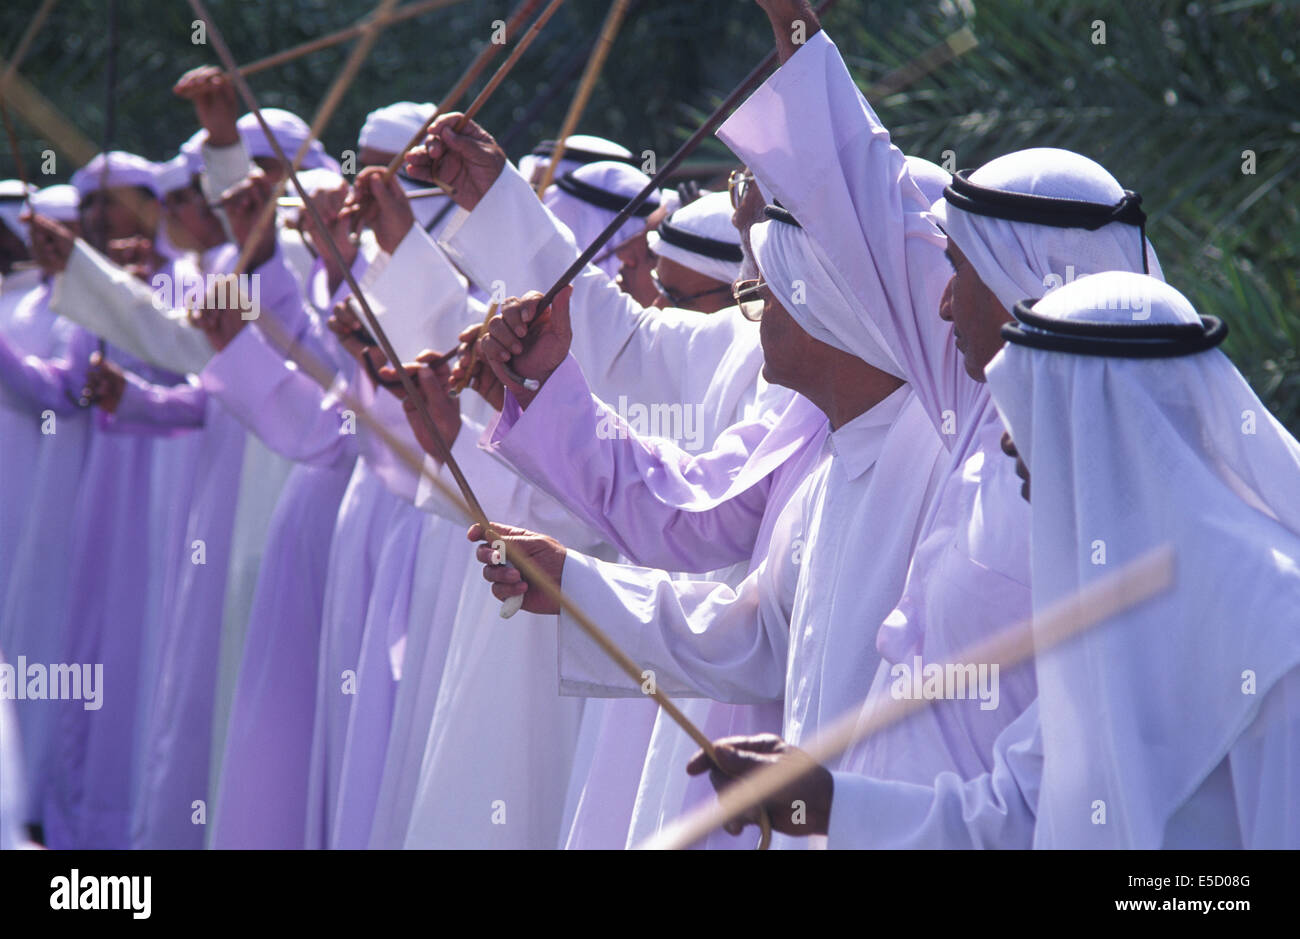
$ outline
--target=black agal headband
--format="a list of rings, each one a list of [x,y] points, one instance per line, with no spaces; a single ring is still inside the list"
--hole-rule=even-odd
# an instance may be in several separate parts
[[[1200,353],[1219,345],[1229,332],[1227,326],[1216,317],[1203,316],[1200,323],[1124,323],[1054,319],[1034,313],[1032,307],[1039,301],[1030,298],[1016,304],[1012,313],[1018,322],[1002,325],[1001,336],[1009,342],[1043,350],[1090,356],[1127,358],[1170,358]]]
[[[1120,201],[1114,204],[1096,203],[1080,200],[1020,193],[981,186],[972,182],[968,178],[972,170],[959,170],[944,191],[944,198],[951,205],[968,213],[1011,221],[1065,228],[1080,228],[1092,231],[1116,222],[1139,227],[1143,274],[1149,273],[1146,252],[1145,225],[1147,217],[1141,206],[1142,196],[1126,189]]]
[[[562,160],[571,160],[575,162],[586,164],[594,162],[613,161],[635,166],[639,165],[639,161],[634,157],[603,153],[570,145],[566,145]],[[553,140],[545,140],[532,151],[532,155],[549,159],[553,156],[557,142]]]
[[[743,252],[740,245],[689,232],[672,224],[671,217],[663,220],[657,229],[659,236],[667,243],[692,253],[718,260],[738,263],[743,261]]]
[[[783,206],[778,202],[764,206],[764,214],[767,219],[800,228],[803,228],[796,218]]]
[[[613,212],[619,212],[631,201],[631,197],[621,195],[607,191],[578,179],[571,173],[561,176],[555,183],[563,191],[585,203]],[[633,213],[634,217],[645,218],[659,208],[659,201],[647,199]]]

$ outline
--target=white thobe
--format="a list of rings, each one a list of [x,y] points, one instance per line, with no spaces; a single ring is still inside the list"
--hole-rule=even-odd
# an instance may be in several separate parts
[[[498,602],[476,577],[473,563],[461,583],[445,653],[439,655],[433,638],[419,682],[437,684],[437,698],[412,703],[431,714],[413,721],[414,732],[425,728],[422,760],[412,798],[409,823],[404,843],[408,847],[552,848],[558,843],[564,801],[583,707],[581,701],[557,695],[552,669],[557,653],[553,619],[523,612],[508,620],[500,619]],[[492,519],[507,518],[591,549],[599,539],[593,532],[475,445],[484,418],[492,413],[480,399],[462,398],[463,425],[451,450]],[[416,503],[427,510],[458,521],[462,540],[465,518],[427,479],[422,478]],[[450,484],[449,470],[438,467],[439,478]],[[466,542],[463,557],[473,559],[472,547]],[[423,628],[445,628],[435,621]]]
[[[784,406],[791,398],[788,390],[768,385],[761,377],[762,356],[756,327],[732,309],[711,314],[675,309],[644,308],[616,287],[602,269],[590,263],[574,280],[570,308],[573,331],[572,355],[584,368],[596,393],[625,414],[667,417],[645,431],[672,438],[690,451],[708,448],[724,428],[745,417],[758,418]],[[471,214],[459,210],[442,235],[449,251],[476,282],[509,295],[548,287],[580,253],[570,233],[538,199],[522,176],[508,165]],[[575,807],[573,825],[565,844],[570,847],[617,847],[624,843],[627,825],[617,817],[616,803],[622,804],[625,817],[638,805],[660,801],[662,773],[640,771],[632,754],[638,747],[644,754],[662,717],[627,702],[589,701],[584,714],[584,746],[567,803]],[[747,709],[689,704],[694,718],[720,732],[774,728],[775,712],[768,706]],[[577,779],[588,756],[590,783]],[[614,799],[614,788],[631,795],[627,800]]]

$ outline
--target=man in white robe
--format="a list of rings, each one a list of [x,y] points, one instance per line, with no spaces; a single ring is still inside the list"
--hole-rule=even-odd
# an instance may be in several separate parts
[[[1001,424],[982,378],[984,366],[1000,345],[999,328],[1009,317],[1012,289],[1039,296],[1073,272],[1152,267],[1135,202],[1100,165],[1065,150],[1030,150],[1002,157],[952,185],[934,208],[949,237],[936,226],[929,204],[910,181],[910,169],[854,83],[808,5],[794,0],[764,0],[784,65],[722,127],[719,134],[807,227],[830,265],[871,315],[870,323],[906,374],[953,459],[914,558],[902,599],[880,629],[878,648],[890,664],[945,661],[1029,612],[1028,518],[1016,478],[1000,455]],[[862,772],[928,783],[948,769],[967,779],[991,771],[992,743],[1035,697],[1033,669],[1023,666],[1001,674],[999,707],[983,708],[977,700],[947,700],[866,742],[857,759]],[[1033,205],[1013,213],[1001,208],[1006,191]],[[796,46],[790,37],[802,33],[807,42]]]
[[[785,699],[786,733],[798,736],[863,697],[879,663],[869,634],[860,625],[884,617],[897,597],[927,504],[941,476],[940,444],[902,380],[883,369],[898,370],[859,323],[859,316],[815,253],[806,234],[789,221],[768,221],[749,232],[766,286],[760,289],[766,376],[806,394],[827,414],[832,430],[816,467],[785,506],[773,505],[775,533],[743,583],[734,590],[720,582],[670,581],[663,572],[623,568],[564,552],[561,586],[583,609],[595,611],[602,628],[669,693],[701,694],[729,702]],[[560,614],[560,682],[570,689],[630,695],[643,693],[597,651],[566,615]],[[489,567],[484,575],[500,584],[512,577]],[[879,538],[853,540],[861,531],[881,532]],[[536,561],[532,546],[522,546]]]
[[[1010,433],[1003,440],[1034,506],[1034,608],[1042,613],[1113,570],[1165,545],[1174,548],[1172,589],[1037,655],[1039,697],[994,742],[990,772],[964,781],[948,772],[928,784],[893,782],[819,768],[782,796],[807,797],[809,808],[839,847],[1294,848],[1300,843],[1300,819],[1290,795],[1300,729],[1297,689],[1300,642],[1293,615],[1300,595],[1300,519],[1290,494],[1300,473],[1300,444],[1275,420],[1216,346],[1225,334],[1220,323],[1200,317],[1181,294],[1154,278],[1120,271],[1086,276],[1038,301],[1018,305],[1010,342],[988,365],[989,383]],[[764,758],[727,751],[724,762],[735,773],[790,756],[777,741]],[[1096,417],[1061,421],[1061,413]]]

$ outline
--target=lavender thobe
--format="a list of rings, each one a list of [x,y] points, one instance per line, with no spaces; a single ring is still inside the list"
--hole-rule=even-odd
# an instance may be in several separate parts
[[[355,461],[355,447],[344,437],[333,410],[317,415],[321,389],[285,361],[256,330],[247,328],[203,370],[202,382],[242,423],[274,449],[292,459],[308,459],[304,450],[322,435],[337,446],[293,467],[275,508],[252,607],[231,714],[219,786],[213,844],[220,847],[299,846],[302,840],[301,806],[305,795],[305,765],[310,744],[311,704],[328,565],[338,509]],[[323,335],[318,319],[303,308],[297,280],[280,261],[272,267],[280,301],[272,310],[280,324],[311,358],[332,368],[348,368]],[[285,390],[306,389],[274,410],[265,407]],[[326,432],[303,425],[312,415],[333,425]]]
[[[73,595],[62,661],[103,664],[103,707],[87,712],[78,701],[59,701],[56,747],[52,757],[51,784],[45,802],[48,843],[53,847],[122,848],[129,844],[134,762],[140,732],[136,722],[140,658],[152,622],[147,588],[163,562],[156,531],[151,531],[152,500],[170,495],[150,491],[154,444],[152,425],[196,426],[203,418],[197,393],[143,402],[159,408],[151,417],[123,420],[121,428],[99,414],[100,431],[93,436],[75,512],[80,522],[71,557]],[[107,353],[110,359],[141,375],[176,380],[177,376],[165,376],[111,346]]]
[[[66,393],[79,382],[95,339],[63,319],[57,328],[60,338],[53,345],[54,357],[48,360],[33,356],[19,356],[11,344],[0,340],[0,381],[14,404],[22,400],[41,429],[39,448],[34,454],[34,483],[28,501],[28,512],[21,540],[15,545],[11,580],[0,611],[6,645],[32,662],[60,661],[71,598],[71,567],[66,563],[51,563],[51,558],[69,558],[79,523],[74,513],[92,431],[92,414],[75,406]],[[26,701],[15,710],[23,729],[23,764],[27,773],[27,809],[33,822],[41,820],[48,779],[49,753],[53,738],[54,704]]]

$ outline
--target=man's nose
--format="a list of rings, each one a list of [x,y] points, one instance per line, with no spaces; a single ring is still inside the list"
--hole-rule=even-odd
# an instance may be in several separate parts
[[[953,287],[955,280],[955,276],[949,280],[941,297],[938,313],[941,319],[945,321],[952,322],[951,308],[953,291]]]

